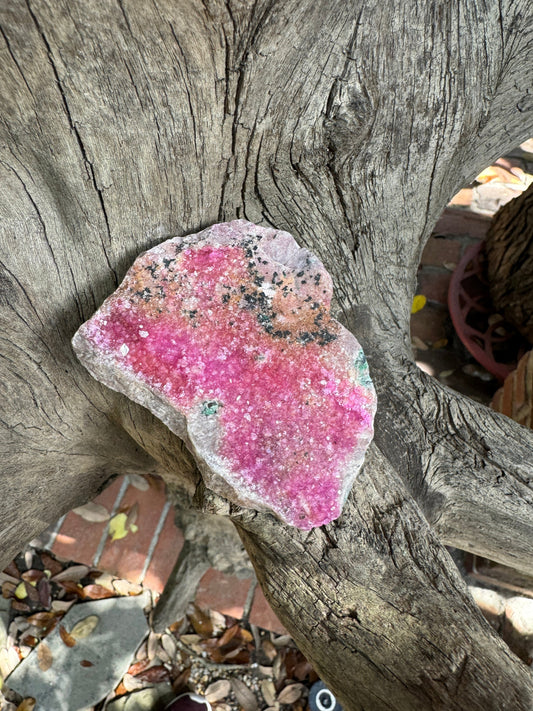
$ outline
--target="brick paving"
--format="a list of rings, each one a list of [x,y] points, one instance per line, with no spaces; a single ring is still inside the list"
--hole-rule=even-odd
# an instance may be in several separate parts
[[[483,172],[478,181],[460,191],[454,198],[438,222],[421,258],[417,293],[426,295],[427,305],[412,317],[412,334],[415,357],[419,366],[464,393],[487,402],[492,396],[498,384],[476,364],[458,344],[448,312],[447,295],[451,274],[467,247],[485,236],[492,214],[501,203],[517,195],[533,178],[533,146],[531,142]],[[62,558],[97,567],[104,571],[161,592],[183,545],[183,534],[174,524],[172,507],[168,503],[163,482],[155,477],[149,477],[140,489],[138,479],[120,476],[94,500],[108,511],[109,519],[121,513],[126,514],[127,535],[117,540],[110,539],[108,520],[89,521],[73,511],[61,519],[49,533],[49,544],[52,551]],[[278,632],[285,632],[284,628],[271,609],[255,580],[238,578],[210,569],[203,576],[197,589],[196,604],[239,618],[247,616],[250,623]]]

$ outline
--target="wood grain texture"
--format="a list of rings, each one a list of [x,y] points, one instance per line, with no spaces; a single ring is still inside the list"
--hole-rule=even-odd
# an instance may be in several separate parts
[[[521,195],[502,206],[494,217],[486,236],[487,271],[489,280],[491,296],[496,309],[527,338],[533,346],[533,184]]]
[[[409,343],[409,318],[418,262],[427,237],[450,196],[499,155],[529,136],[533,128],[530,52],[533,41],[533,7],[525,0],[409,0],[402,2],[327,0],[149,0],[14,0],[0,5],[0,307],[1,467],[0,540],[4,562],[58,515],[92,497],[111,474],[129,471],[161,471],[171,486],[193,491],[199,483],[194,463],[179,441],[147,412],[97,384],[78,364],[69,345],[71,336],[115,287],[137,254],[169,236],[195,231],[217,221],[240,217],[288,231],[320,256],[334,278],[336,315],[355,333],[366,351],[379,399],[375,445],[341,520],[305,535],[269,517],[210,500],[209,509],[233,516],[270,602],[348,711],[359,709],[531,709],[533,689],[530,672],[506,650],[477,613],[442,545],[449,542],[525,570],[533,569],[532,432],[448,390],[415,369]]]

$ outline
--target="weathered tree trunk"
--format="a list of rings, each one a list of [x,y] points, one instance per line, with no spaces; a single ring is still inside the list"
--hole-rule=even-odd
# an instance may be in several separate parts
[[[199,482],[193,464],[179,441],[146,411],[94,382],[76,361],[69,338],[117,284],[136,255],[168,236],[193,231],[216,221],[241,217],[287,230],[319,255],[334,277],[338,315],[364,345],[379,398],[375,442],[341,519],[305,534],[261,513],[234,510],[197,488],[206,506],[231,515],[252,558],[261,584],[279,616],[347,709],[460,709],[529,710],[533,705],[531,672],[507,650],[478,613],[442,544],[453,544],[527,571],[533,571],[532,432],[450,391],[415,368],[409,344],[409,315],[420,252],[440,212],[452,194],[497,156],[527,137],[533,127],[531,60],[533,7],[528,0],[326,0],[89,0],[13,0],[0,5],[0,199],[2,242],[0,272],[2,405],[0,443],[3,463],[0,532],[4,561],[60,514],[90,498],[113,472],[158,469],[173,486],[186,480],[190,490]]]

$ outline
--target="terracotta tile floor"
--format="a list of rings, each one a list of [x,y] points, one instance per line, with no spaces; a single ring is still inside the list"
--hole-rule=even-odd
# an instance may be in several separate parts
[[[92,566],[118,577],[143,585],[161,594],[183,545],[183,534],[174,524],[173,508],[167,500],[163,481],[157,477],[148,477],[145,484],[146,490],[139,489],[138,477],[123,476],[114,480],[94,501],[109,512],[109,521],[88,521],[73,510],[63,517],[49,533],[48,547],[59,557]],[[252,624],[280,633],[286,631],[271,609],[255,580],[242,579],[209,569],[200,581],[195,601],[200,607],[213,609],[240,619],[246,607],[250,610],[249,619]],[[109,522],[115,515],[121,513],[126,514],[126,535],[114,541],[109,533]]]

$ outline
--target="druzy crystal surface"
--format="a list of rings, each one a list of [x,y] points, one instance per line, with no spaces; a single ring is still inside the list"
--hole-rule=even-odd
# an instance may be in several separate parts
[[[320,261],[311,252],[300,248],[290,234],[239,220],[215,225],[197,234],[172,238],[139,256],[118,288],[77,332],[72,342],[78,357],[95,378],[148,408],[189,445],[208,487],[235,503],[273,512],[287,523],[306,530],[337,519],[372,438],[376,399],[364,354],[355,337],[330,316],[331,279]]]

